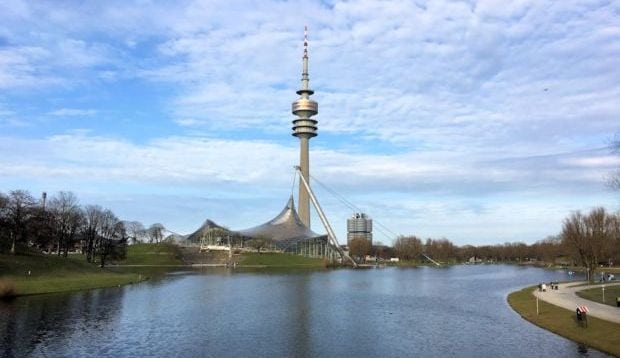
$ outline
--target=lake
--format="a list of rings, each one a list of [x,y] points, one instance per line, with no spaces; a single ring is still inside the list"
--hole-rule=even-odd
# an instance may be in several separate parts
[[[0,303],[0,357],[139,357],[143,356],[164,357],[520,357],[605,357],[602,353],[579,345],[535,326],[524,320],[507,305],[506,298],[508,293],[522,287],[544,281],[565,281],[571,279],[565,271],[506,265],[464,265],[445,268],[392,268],[358,270],[346,269],[319,271],[233,271],[218,269],[171,274],[161,279],[124,287],[63,294],[22,297],[8,303]]]

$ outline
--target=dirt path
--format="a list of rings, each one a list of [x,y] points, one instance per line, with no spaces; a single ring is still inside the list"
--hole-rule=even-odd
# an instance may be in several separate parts
[[[532,293],[540,299],[554,305],[574,311],[579,305],[586,305],[589,311],[588,314],[594,317],[617,323],[620,323],[620,307],[615,307],[599,303],[582,298],[576,295],[576,292],[587,289],[592,288],[592,286],[579,286],[586,282],[572,282],[559,284],[559,290],[548,290],[545,292],[539,292],[537,289]],[[615,283],[611,284],[607,284],[607,286],[611,286],[620,285],[620,283]]]

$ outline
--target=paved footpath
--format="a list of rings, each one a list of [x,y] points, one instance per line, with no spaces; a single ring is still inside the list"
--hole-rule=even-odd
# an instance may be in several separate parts
[[[615,307],[599,303],[582,298],[576,295],[576,292],[595,287],[591,286],[577,286],[586,283],[585,282],[572,282],[559,284],[559,290],[550,290],[548,285],[547,292],[539,292],[537,288],[532,294],[542,300],[557,306],[565,308],[574,312],[579,305],[586,305],[588,308],[588,315],[616,323],[620,323],[620,307]],[[605,284],[606,287],[611,286],[620,285],[620,283]],[[616,299],[616,297],[610,297],[610,299]]]

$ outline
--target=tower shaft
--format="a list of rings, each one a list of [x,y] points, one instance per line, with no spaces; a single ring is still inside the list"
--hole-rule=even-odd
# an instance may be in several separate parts
[[[300,183],[299,187],[298,206],[298,214],[300,218],[305,225],[310,228],[310,208],[309,195],[305,187]],[[304,137],[300,137],[300,168],[301,174],[309,184],[309,138]]]

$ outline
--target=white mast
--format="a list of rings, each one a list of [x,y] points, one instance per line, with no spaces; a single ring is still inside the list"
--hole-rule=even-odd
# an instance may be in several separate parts
[[[341,255],[343,257],[347,259],[352,263],[354,267],[358,267],[358,264],[349,256],[342,250],[338,242],[335,234],[330,225],[328,220],[309,185],[303,175],[299,166],[295,166],[296,171],[299,175],[301,182],[306,189],[312,203],[319,215],[321,221],[328,233],[328,239],[331,243]]]

